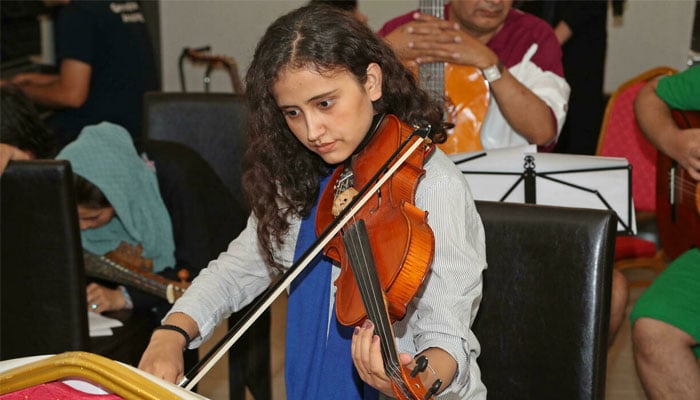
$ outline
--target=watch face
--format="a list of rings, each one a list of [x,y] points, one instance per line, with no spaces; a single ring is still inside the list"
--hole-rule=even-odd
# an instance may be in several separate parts
[[[491,65],[483,70],[483,72],[485,79],[489,82],[493,82],[497,80],[501,77],[501,74],[499,69],[497,65]]]

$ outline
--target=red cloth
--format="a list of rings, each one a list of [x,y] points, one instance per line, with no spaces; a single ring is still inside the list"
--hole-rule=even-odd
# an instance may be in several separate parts
[[[657,151],[655,147],[645,139],[636,121],[634,113],[634,101],[638,92],[646,82],[639,82],[618,92],[611,106],[609,105],[607,124],[604,128],[604,135],[599,155],[610,157],[623,157],[627,159],[632,167],[632,193],[635,209],[646,211],[654,211],[656,207],[656,165]]]
[[[616,236],[616,242],[615,255],[614,259],[617,261],[624,259],[647,257],[654,257],[657,251],[656,244],[653,242],[633,236]]]
[[[31,400],[29,399],[41,400],[122,400],[123,398],[114,394],[105,394],[101,395],[84,393],[74,388],[59,381],[55,381],[34,386],[13,392],[0,396],[0,400]]]

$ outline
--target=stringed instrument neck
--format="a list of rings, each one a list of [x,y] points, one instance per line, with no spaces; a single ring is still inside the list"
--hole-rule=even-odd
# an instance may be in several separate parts
[[[183,282],[177,282],[169,280],[159,275],[142,270],[140,271],[133,267],[124,265],[114,261],[105,256],[99,256],[84,249],[83,257],[86,275],[93,278],[101,279],[116,283],[133,287],[155,296],[165,299],[171,304],[176,300],[183,295],[189,285],[186,281],[187,277],[183,275],[179,277]]]
[[[420,86],[435,98],[441,100],[445,98],[445,64],[440,62],[420,64],[418,70],[418,77]],[[431,15],[444,20],[444,0],[421,0],[419,3],[419,12]]]
[[[418,80],[419,86],[437,101],[444,101],[445,107],[444,120],[455,126],[448,130],[447,140],[437,146],[447,154],[451,154],[474,151],[484,149],[481,140],[481,129],[489,106],[490,96],[489,87],[480,69],[470,65],[440,62],[420,64],[417,68],[410,67]],[[445,0],[419,0],[419,12],[445,20]]]

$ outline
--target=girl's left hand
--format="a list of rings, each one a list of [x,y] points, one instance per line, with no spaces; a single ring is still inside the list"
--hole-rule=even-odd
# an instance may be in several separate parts
[[[110,311],[120,310],[126,307],[126,301],[123,296],[120,289],[110,289],[95,283],[90,283],[87,287],[87,302],[89,311],[100,313]]]
[[[374,325],[371,321],[366,320],[362,327],[356,327],[353,335],[351,348],[353,361],[361,379],[368,384],[388,396],[393,397],[394,395],[391,382],[385,371],[380,345],[379,336],[374,335]],[[410,354],[402,353],[399,356],[399,361],[405,365],[410,364],[413,360]]]

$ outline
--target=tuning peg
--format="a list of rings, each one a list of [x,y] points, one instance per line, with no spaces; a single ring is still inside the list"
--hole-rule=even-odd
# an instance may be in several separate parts
[[[425,355],[421,355],[420,357],[416,359],[416,364],[410,374],[411,377],[415,377],[418,373],[425,371],[428,365],[428,359]]]
[[[436,379],[433,384],[426,393],[424,397],[424,400],[428,400],[438,391],[442,384],[442,382],[440,379]]]

